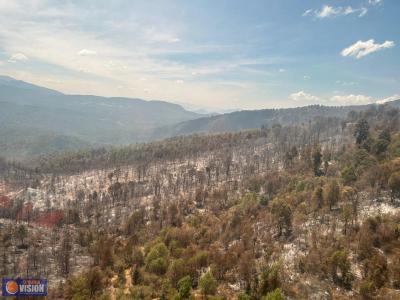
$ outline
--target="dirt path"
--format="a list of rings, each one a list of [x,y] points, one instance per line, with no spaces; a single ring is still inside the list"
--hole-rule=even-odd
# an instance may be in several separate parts
[[[125,270],[125,285],[124,294],[129,294],[130,290],[131,287],[133,286],[132,281],[132,275],[131,277],[132,268],[130,268]]]

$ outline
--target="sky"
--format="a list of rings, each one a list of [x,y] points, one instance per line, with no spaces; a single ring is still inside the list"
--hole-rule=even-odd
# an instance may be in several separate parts
[[[150,100],[161,100],[217,109],[251,109],[302,106],[312,104],[339,105],[379,103],[400,98],[400,0],[338,0],[334,1],[290,0],[153,0],[149,1],[123,0],[58,0],[0,0],[0,75],[5,75],[71,94],[90,94],[106,96],[120,96]]]

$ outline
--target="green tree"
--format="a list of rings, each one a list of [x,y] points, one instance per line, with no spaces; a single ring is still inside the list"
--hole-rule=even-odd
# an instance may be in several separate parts
[[[133,284],[138,285],[141,281],[141,275],[139,269],[136,267],[134,267],[131,274]]]
[[[139,267],[143,266],[144,264],[144,258],[142,250],[139,248],[134,248],[133,250],[131,262],[135,265]]]
[[[87,286],[90,292],[90,294],[92,298],[98,293],[102,291],[105,285],[105,281],[104,280],[105,276],[104,275],[99,267],[93,267],[88,273],[86,278],[87,282]]]
[[[282,237],[283,230],[285,230],[287,235],[291,234],[292,222],[292,211],[289,205],[282,199],[275,199],[272,203],[271,211],[274,217],[275,221],[278,231],[278,235]]]
[[[344,185],[348,185],[356,181],[357,181],[357,176],[354,168],[352,167],[354,166],[346,166],[341,172],[341,177]]]
[[[160,242],[161,243],[158,243],[152,247],[147,255],[145,260],[146,264],[146,269],[151,272],[160,275],[162,275],[166,273],[168,266],[168,260],[169,252],[165,244]]]
[[[332,207],[339,201],[340,197],[340,188],[338,182],[335,180],[331,180],[330,182],[325,189],[325,195],[324,195],[327,203],[328,203],[330,210],[332,210]]]
[[[376,289],[378,289],[382,287],[387,283],[388,283],[389,275],[389,271],[386,257],[383,255],[379,253],[374,251],[375,253],[366,261],[364,266],[366,273],[367,277],[373,284]]]
[[[344,224],[344,233],[346,236],[347,232],[347,229],[350,218],[351,220],[352,214],[352,207],[351,203],[347,203],[343,205],[342,210],[342,217]]]
[[[162,275],[165,274],[168,268],[168,262],[165,258],[161,257],[150,261],[146,266],[147,270],[153,273],[158,275]]]
[[[391,134],[389,129],[387,128],[385,129],[379,134],[379,138],[380,140],[384,140],[390,143],[391,141]]]
[[[68,281],[68,287],[66,291],[66,294],[67,298],[74,300],[80,300],[89,299],[90,297],[90,292],[87,286],[87,282],[85,277],[84,275],[72,278]]]
[[[400,135],[396,135],[392,140],[390,145],[389,148],[390,152],[393,156],[398,157],[400,156]]]
[[[320,147],[316,147],[313,152],[312,157],[313,155],[313,165],[314,175],[316,176],[320,176],[322,175],[321,168],[322,158],[321,149]]]
[[[323,190],[321,186],[320,185],[316,187],[313,194],[313,198],[312,198],[314,203],[316,204],[318,209],[321,209],[323,204]]]
[[[67,298],[75,300],[96,299],[100,295],[103,290],[105,286],[105,277],[100,268],[98,267],[93,267],[88,272],[83,275],[76,277],[72,278],[68,283],[68,288],[66,292],[67,294]]]
[[[184,276],[185,274],[185,262],[182,260],[184,259],[176,259],[171,262],[168,271],[168,276],[170,279],[173,285],[174,286],[176,286],[178,284],[178,280]]]
[[[330,261],[332,276],[334,282],[342,285],[346,288],[351,288],[351,284],[354,278],[351,272],[351,267],[350,262],[349,262],[347,253],[344,251],[339,250],[333,253],[330,259]]]
[[[389,141],[381,139],[379,139],[374,143],[373,147],[373,151],[376,155],[380,155],[386,152],[387,150],[389,145]]]
[[[259,294],[264,295],[279,288],[280,284],[279,272],[281,265],[276,263],[271,266],[267,266],[262,269],[260,284],[259,289]]]
[[[201,278],[200,277],[199,286],[201,291],[204,297],[206,297],[209,295],[215,295],[217,291],[218,284],[216,280],[212,274],[211,271],[206,272],[208,273],[203,274]]]
[[[388,181],[389,187],[391,190],[391,196],[393,202],[396,197],[400,197],[400,171],[394,173],[390,176]]]
[[[25,225],[19,225],[16,230],[16,235],[20,241],[22,246],[23,244],[24,246],[24,241],[28,234],[28,231]]]
[[[369,125],[366,119],[362,119],[358,121],[355,127],[354,135],[356,139],[356,143],[357,145],[361,145],[366,141],[369,136]]]
[[[179,295],[181,299],[187,299],[189,298],[191,294],[192,284],[192,280],[190,276],[186,276],[179,280],[178,285],[178,289]]]

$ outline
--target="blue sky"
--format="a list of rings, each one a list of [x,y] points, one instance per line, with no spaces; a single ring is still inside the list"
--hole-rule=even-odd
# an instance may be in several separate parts
[[[158,99],[220,109],[240,108],[244,109],[299,106],[318,103],[329,105],[361,104],[400,98],[400,1],[394,0],[331,1],[283,0],[246,1],[218,0],[166,1],[98,0],[86,1],[24,0],[18,1],[0,0],[0,73],[72,94],[89,94],[134,97],[151,100]]]

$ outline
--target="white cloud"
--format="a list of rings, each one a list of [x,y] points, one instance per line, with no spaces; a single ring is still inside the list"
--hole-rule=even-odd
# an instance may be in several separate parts
[[[341,51],[341,55],[345,57],[348,56],[354,56],[358,59],[359,59],[367,55],[380,50],[391,48],[395,46],[395,43],[392,41],[385,41],[384,43],[380,44],[374,42],[374,39],[371,39],[367,41],[358,41],[352,45],[346,48]]]
[[[359,17],[362,17],[366,15],[368,11],[368,9],[364,7],[362,8],[361,9],[361,13],[360,11]]]
[[[382,99],[376,101],[377,104],[383,104],[387,102],[398,100],[400,99],[400,94],[395,94],[386,98]]]
[[[21,53],[16,53],[11,55],[8,61],[14,63],[18,61],[27,61],[28,59],[28,58],[25,54]]]
[[[335,8],[331,6],[325,5],[321,10],[317,11],[315,11],[316,16],[320,18],[324,18],[334,16],[340,14],[342,9],[340,8]]]
[[[312,77],[308,75],[304,75],[303,78],[305,80],[310,80],[311,78]]]
[[[281,73],[286,72],[286,69],[280,68],[278,71]]]
[[[350,6],[346,7],[343,11],[343,14],[347,15],[350,14],[354,13],[354,9]]]
[[[304,17],[309,15],[314,11],[311,9],[309,9],[305,11],[302,15]]]
[[[362,105],[366,104],[375,103],[381,104],[386,102],[400,99],[400,95],[397,94],[381,100],[377,100],[372,97],[366,95],[358,94],[339,94],[331,96],[319,96],[311,94],[302,90],[295,93],[290,94],[289,97],[290,100],[297,102],[301,105],[313,104],[320,103],[318,104],[339,106],[352,105]]]
[[[90,74],[92,72],[88,69],[82,68],[79,68],[78,71],[82,73]]]
[[[81,50],[77,53],[77,54],[81,56],[93,56],[97,55],[97,52],[92,50],[87,49],[83,49]]]
[[[191,28],[183,19],[160,15],[135,6],[132,10],[115,14],[109,14],[119,9],[110,0],[89,10],[85,2],[66,1],[70,4],[61,5],[58,1],[36,0],[7,1],[0,0],[0,30],[1,50],[6,53],[22,53],[42,66],[27,69],[22,65],[14,64],[12,70],[6,72],[17,78],[37,84],[42,80],[54,75],[63,84],[51,82],[45,86],[58,89],[66,93],[78,93],[137,97],[147,99],[173,99],[177,101],[206,104],[210,106],[231,106],[233,99],[243,99],[240,106],[248,108],[260,107],[265,105],[264,99],[277,99],[267,103],[270,107],[290,105],[286,94],[282,95],[281,81],[269,82],[248,81],[241,78],[233,80],[228,84],[220,84],[215,78],[220,74],[229,79],[231,74],[258,72],[257,63],[267,63],[279,67],[270,70],[271,76],[276,76],[278,70],[287,64],[287,57],[276,57],[250,60],[237,56],[230,56],[230,51],[243,46],[234,42],[227,44],[223,39],[216,44],[211,41],[191,42]],[[222,59],[190,63],[170,58],[181,53],[209,53],[228,54]],[[304,98],[314,103],[318,101],[318,97],[303,92],[294,97],[298,99]],[[288,81],[290,91],[295,92],[301,89]],[[191,80],[185,80],[184,84],[177,85],[176,79],[183,79],[189,76]],[[58,72],[52,72],[46,65],[59,66]],[[1,9],[3,3],[17,7],[6,8],[8,13]],[[314,11],[310,10],[307,15],[315,17]],[[300,73],[298,80],[303,81],[302,77],[304,73]],[[117,89],[120,85],[128,88]],[[130,86],[134,86],[135,90],[131,91]],[[84,55],[77,55],[82,50]]]
[[[306,102],[310,103],[311,102],[315,102],[319,101],[319,97],[313,95],[305,92],[303,91],[298,91],[300,92],[293,93],[289,95],[289,99],[298,102]]]
[[[325,5],[319,10],[315,10],[314,12],[315,16],[322,19],[322,18],[326,18],[338,16],[344,16],[352,14],[358,14],[359,18],[365,16],[368,11],[368,9],[364,7],[356,8],[350,7],[352,6],[342,7],[335,7],[327,5]],[[308,12],[306,15],[309,15],[312,12]],[[303,16],[305,16],[305,15],[304,13]]]
[[[330,98],[331,102],[333,102],[333,104],[344,105],[348,105],[352,104],[355,105],[368,104],[374,102],[372,98],[368,96],[362,95],[358,95],[351,94],[347,95],[337,95]]]
[[[149,28],[144,31],[144,32],[146,39],[152,42],[163,43],[177,43],[181,41],[181,39],[174,35],[170,33],[165,31],[166,32],[163,31],[159,28]]]
[[[383,4],[383,0],[369,0],[368,2],[369,4],[374,6],[375,5],[379,5]]]
[[[358,84],[357,82],[349,81],[337,80],[336,83],[337,84],[344,86],[353,86]]]

